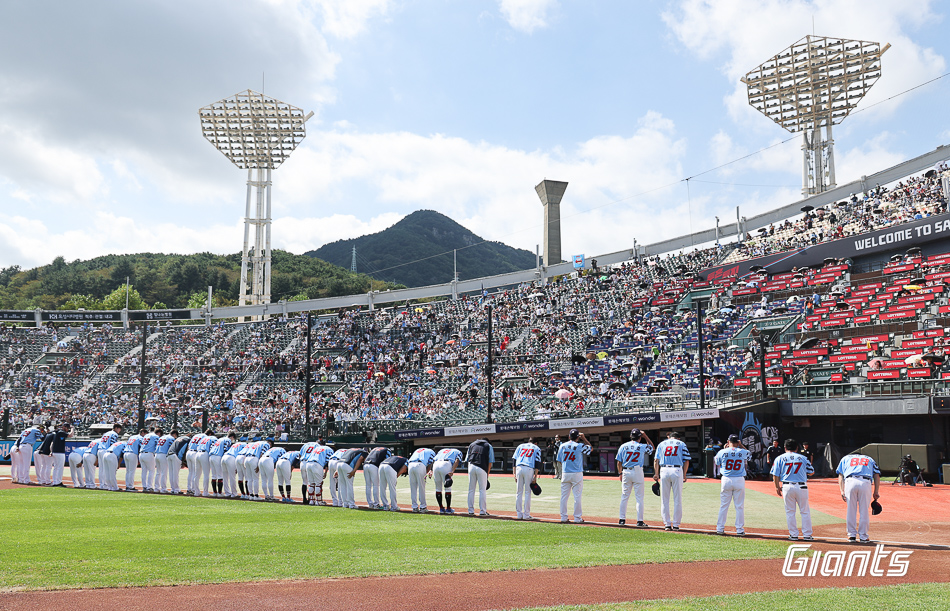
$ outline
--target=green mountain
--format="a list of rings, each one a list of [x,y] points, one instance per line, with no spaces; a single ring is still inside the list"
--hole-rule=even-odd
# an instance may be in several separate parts
[[[167,308],[202,307],[206,300],[207,286],[213,286],[215,306],[237,305],[240,281],[241,254],[223,255],[204,253],[189,255],[143,253],[127,255],[108,255],[84,261],[67,262],[59,256],[49,265],[22,271],[18,265],[0,269],[0,309],[120,309],[125,307],[127,277],[131,287],[130,309]],[[272,301],[296,300],[355,294],[398,287],[308,256],[273,250],[272,255]]]
[[[486,241],[443,214],[430,210],[421,210],[412,213],[387,229],[380,232],[352,239],[333,242],[305,254],[349,269],[352,261],[352,248],[356,247],[358,271],[381,280],[391,281],[411,287],[451,282],[453,273],[453,249],[457,249],[458,279],[463,280],[534,268],[536,264],[535,255],[527,250],[517,249],[499,242]]]

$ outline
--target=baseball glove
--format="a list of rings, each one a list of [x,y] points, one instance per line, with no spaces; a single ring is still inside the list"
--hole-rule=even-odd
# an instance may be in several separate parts
[[[530,488],[533,494],[536,496],[541,494],[542,490],[540,486],[537,482],[534,482],[530,484]]]
[[[880,514],[883,510],[883,508],[881,504],[877,501],[872,501],[871,506],[872,515],[876,515]]]
[[[486,490],[490,489],[491,485],[490,481],[486,481]]]
[[[659,496],[660,496],[660,486],[659,482],[655,482],[652,486],[652,491],[654,495]]]
[[[447,489],[452,488],[454,482],[451,474],[445,475],[444,486]]]

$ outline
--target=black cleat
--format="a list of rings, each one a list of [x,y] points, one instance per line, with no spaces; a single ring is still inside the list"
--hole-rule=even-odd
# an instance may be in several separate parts
[[[648,526],[645,522],[641,521],[638,521],[636,525],[638,527],[644,528]]]
[[[619,521],[619,525],[625,525],[626,522],[625,519],[620,519]]]

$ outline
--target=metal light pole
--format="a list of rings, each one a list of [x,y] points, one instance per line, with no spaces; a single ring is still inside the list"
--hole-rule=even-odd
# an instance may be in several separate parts
[[[312,313],[308,311],[306,327],[307,331],[306,346],[306,360],[305,403],[305,438],[309,442],[311,434],[311,422],[310,418],[311,400],[312,376],[311,366],[312,354],[311,334],[312,324]]]
[[[145,404],[146,383],[145,379],[146,371],[146,348],[148,333],[148,327],[146,323],[143,323],[142,334],[142,347],[140,373],[140,385],[138,411],[138,429],[145,428]]]
[[[760,369],[762,400],[767,398],[766,367],[766,339],[764,335],[760,335],[757,341],[760,346]]]
[[[488,321],[488,356],[486,372],[487,376],[487,412],[486,423],[491,423],[493,416],[492,402],[493,380],[493,338],[492,315],[492,305],[487,305]]]

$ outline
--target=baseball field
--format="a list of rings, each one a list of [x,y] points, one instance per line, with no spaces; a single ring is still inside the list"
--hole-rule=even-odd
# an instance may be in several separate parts
[[[684,486],[684,524],[681,532],[663,532],[658,499],[647,491],[645,520],[650,529],[618,526],[619,481],[614,478],[589,478],[584,485],[584,525],[558,523],[559,481],[547,477],[539,480],[544,490],[533,502],[534,523],[514,520],[514,481],[509,475],[492,476],[487,518],[411,514],[407,480],[400,477],[400,513],[272,503],[11,485],[8,467],[0,467],[0,609],[91,608],[183,608],[226,601],[229,608],[416,609],[727,609],[750,606],[807,609],[950,609],[950,487],[918,488],[884,486],[881,496],[886,511],[872,520],[871,535],[887,552],[910,551],[906,576],[782,576],[788,544],[783,505],[768,482],[750,482],[746,500],[746,538],[713,535],[718,507],[718,482],[694,479]],[[810,482],[816,541],[808,552],[850,551],[863,547],[845,542],[844,509],[834,481]],[[467,478],[457,476],[453,506],[465,514]],[[356,499],[365,506],[362,476],[356,476]],[[428,487],[428,508],[437,508],[431,481]],[[636,523],[632,501],[627,523]]]

